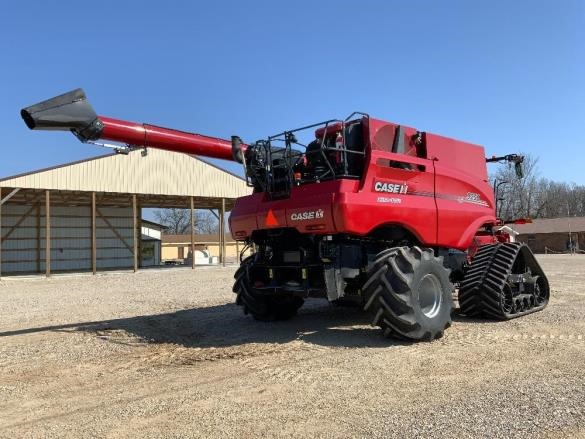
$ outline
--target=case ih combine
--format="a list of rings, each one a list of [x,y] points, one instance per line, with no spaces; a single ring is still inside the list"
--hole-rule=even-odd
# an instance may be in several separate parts
[[[371,316],[373,325],[381,327],[385,335],[414,340],[438,339],[450,325],[455,287],[462,314],[504,320],[541,310],[549,303],[548,280],[527,245],[512,242],[496,215],[493,189],[488,182],[486,161],[512,161],[520,172],[522,157],[515,155],[486,159],[482,147],[369,117],[358,112],[343,120],[333,120],[286,131],[246,145],[235,135],[231,141],[96,115],[81,88],[21,110],[21,115],[30,129],[71,131],[83,142],[106,140],[122,143],[118,151],[149,147],[241,162],[253,194],[238,199],[229,219],[232,237],[256,248],[254,254],[242,260],[235,276],[236,303],[258,320],[278,320],[293,317],[307,297],[321,297],[336,303],[359,303]]]

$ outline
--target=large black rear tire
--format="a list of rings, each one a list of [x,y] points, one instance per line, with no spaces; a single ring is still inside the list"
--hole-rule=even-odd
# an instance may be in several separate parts
[[[236,304],[242,306],[245,314],[251,314],[254,319],[261,321],[273,321],[286,320],[296,316],[298,309],[303,305],[304,300],[300,297],[289,294],[269,294],[256,290],[250,283],[248,275],[248,271],[254,262],[253,255],[243,261],[234,276],[235,280],[233,290],[237,295]]]
[[[373,318],[372,325],[381,327],[386,337],[394,337],[412,340],[431,340],[442,337],[445,329],[451,325],[451,313],[453,305],[452,293],[454,288],[449,279],[449,270],[443,266],[442,257],[435,257],[433,250],[415,247],[398,247],[385,250],[379,253],[368,271],[368,278],[363,288],[365,304],[364,308]]]

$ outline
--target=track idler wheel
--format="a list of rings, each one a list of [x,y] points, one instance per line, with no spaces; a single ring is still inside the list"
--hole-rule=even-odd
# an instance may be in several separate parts
[[[298,309],[303,305],[304,301],[301,297],[288,294],[269,294],[260,292],[251,286],[248,274],[250,268],[254,262],[254,257],[250,256],[241,263],[239,268],[234,275],[235,281],[233,288],[233,292],[237,294],[236,304],[242,306],[245,314],[251,314],[254,319],[261,321],[271,321],[286,320],[296,316]]]
[[[365,304],[364,308],[373,318],[372,325],[381,327],[385,336],[413,340],[432,340],[441,337],[451,323],[452,299],[453,286],[449,279],[449,270],[443,266],[442,257],[435,257],[433,250],[416,247],[398,247],[385,250],[378,254],[368,271],[368,278],[363,288]]]

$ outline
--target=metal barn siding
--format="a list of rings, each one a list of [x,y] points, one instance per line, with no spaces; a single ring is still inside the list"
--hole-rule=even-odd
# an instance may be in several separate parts
[[[72,191],[97,192],[175,196],[186,196],[224,198],[231,199],[250,194],[251,190],[242,179],[190,155],[153,149],[148,149],[148,154],[143,156],[141,151],[133,151],[127,155],[115,154],[23,175],[1,180],[2,187],[10,187]]]
[[[51,206],[50,213],[51,226],[50,230],[51,244],[51,271],[90,270],[91,229],[90,212],[90,207],[69,207]],[[42,259],[40,264],[42,272],[46,270],[44,257],[46,240],[45,228],[41,226],[40,230]],[[44,206],[41,210],[40,224],[45,224],[45,211]]]
[[[45,218],[45,207],[41,205],[12,205],[7,203],[3,205],[2,214],[2,273],[9,274],[42,272],[46,271],[45,258],[46,241]],[[91,207],[80,206],[76,207],[51,206],[50,213],[51,224],[50,241],[51,271],[84,271],[91,270]],[[98,215],[96,219],[97,257],[97,267],[102,269],[133,268],[133,221],[131,208],[98,207]]]
[[[133,250],[134,242],[132,208],[115,208],[97,207],[98,215],[96,219],[97,251],[97,269],[114,268],[133,268]]]
[[[5,204],[2,207],[2,226],[1,235],[3,239],[2,246],[2,273],[6,274],[24,272],[34,272],[38,271],[38,255],[41,247],[40,238],[38,235],[37,220],[39,216],[38,211],[38,206],[16,206]]]

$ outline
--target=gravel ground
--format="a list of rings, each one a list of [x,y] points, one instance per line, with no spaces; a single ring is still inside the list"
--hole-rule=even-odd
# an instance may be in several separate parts
[[[262,324],[242,315],[231,291],[233,268],[176,269],[45,279],[3,279],[0,283],[0,437],[323,437],[425,437],[442,438],[585,437],[585,256],[556,255],[539,257],[553,287],[551,304],[542,312],[509,322],[491,322],[457,317],[441,341],[413,344],[382,339],[378,330],[370,327],[358,309],[333,307],[324,301],[308,301],[294,321]]]

